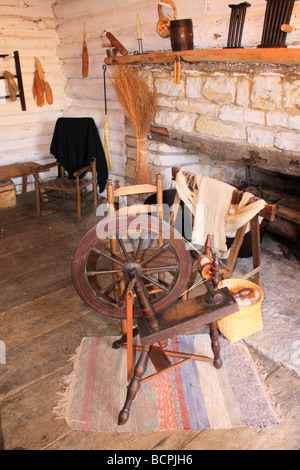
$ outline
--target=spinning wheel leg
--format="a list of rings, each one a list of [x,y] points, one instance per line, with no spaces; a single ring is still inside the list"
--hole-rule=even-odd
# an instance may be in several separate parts
[[[214,322],[210,324],[210,330],[211,344],[214,355],[214,364],[215,368],[219,369],[223,366],[222,360],[220,356],[220,350],[219,337],[217,329],[217,324],[218,323]]]
[[[118,349],[122,347],[122,346],[127,344],[127,333],[125,333],[122,337],[117,340],[116,340],[113,342],[112,347],[114,349]],[[133,338],[135,338],[139,333],[138,328],[134,328],[133,331]]]
[[[140,386],[140,382],[145,371],[147,366],[149,347],[145,347],[142,351],[138,361],[134,369],[134,373],[133,377],[128,386],[126,400],[124,406],[119,414],[118,421],[118,425],[123,425],[128,421],[131,405],[135,398]]]

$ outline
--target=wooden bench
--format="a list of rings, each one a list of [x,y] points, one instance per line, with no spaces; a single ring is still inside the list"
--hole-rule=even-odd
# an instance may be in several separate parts
[[[24,163],[16,163],[4,166],[0,166],[0,180],[11,179],[22,177],[23,181],[22,192],[25,193],[27,192],[27,182],[28,176],[33,175],[33,171],[37,168],[40,167],[40,163],[30,162]]]

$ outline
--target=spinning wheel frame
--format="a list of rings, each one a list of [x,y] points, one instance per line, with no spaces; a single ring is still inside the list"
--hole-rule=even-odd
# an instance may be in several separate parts
[[[156,257],[159,259],[159,255],[169,249],[178,261],[176,266],[162,266],[160,272],[172,272],[174,277],[170,285],[165,287],[160,281],[156,282],[152,277],[153,284],[157,283],[162,289],[162,293],[155,298],[150,298],[154,308],[157,313],[176,302],[184,290],[190,278],[192,267],[189,250],[187,252],[185,241],[178,232],[167,223],[157,218],[145,215],[138,217],[138,227],[142,236],[143,230],[161,236],[164,241],[163,247],[158,246],[155,252],[142,262],[139,261],[137,252],[129,257],[119,233],[128,233],[128,229],[136,224],[134,216],[111,219],[105,219],[87,233],[80,242],[72,262],[72,276],[74,285],[80,297],[93,309],[104,315],[122,319],[126,319],[126,305],[120,306],[116,303],[112,303],[101,297],[101,291],[97,293],[93,289],[89,281],[89,275],[95,274],[87,272],[87,264],[90,254],[96,251],[98,255],[109,259],[117,269],[102,272],[116,275],[110,287],[118,285],[120,281],[117,272],[125,279],[125,286],[122,297],[124,298],[129,285],[129,275],[132,265],[147,279],[147,271],[159,272],[158,269],[142,266],[147,262]],[[104,234],[108,237],[116,237],[121,250],[124,254],[126,261],[121,262],[114,257],[106,254],[95,248],[99,242]],[[134,319],[143,315],[139,305],[134,306]],[[137,251],[141,248],[139,243]]]

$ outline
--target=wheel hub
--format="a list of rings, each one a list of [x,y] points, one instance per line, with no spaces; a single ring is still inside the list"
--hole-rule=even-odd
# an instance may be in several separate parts
[[[140,277],[142,273],[142,267],[139,263],[135,262],[128,262],[130,263],[126,263],[123,268],[123,274],[126,280],[127,279],[132,280],[134,276],[135,271]]]

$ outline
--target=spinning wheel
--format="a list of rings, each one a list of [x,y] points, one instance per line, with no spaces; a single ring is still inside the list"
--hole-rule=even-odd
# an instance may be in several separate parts
[[[192,360],[210,362],[218,369],[222,366],[217,329],[217,320],[236,312],[239,308],[234,298],[227,288],[218,289],[220,266],[217,255],[211,258],[210,237],[207,237],[205,254],[201,255],[197,263],[199,272],[206,283],[207,293],[184,302],[177,302],[184,292],[190,278],[192,267],[190,254],[181,235],[167,223],[156,217],[145,215],[109,218],[102,221],[85,235],[79,244],[72,263],[72,274],[74,285],[80,297],[95,310],[104,315],[130,320],[128,332],[112,344],[113,348],[127,347],[127,370],[129,383],[124,405],[119,414],[118,423],[125,424],[129,418],[130,408],[139,388],[143,383]],[[165,350],[165,340],[209,324],[213,358]],[[143,378],[148,359],[152,361],[157,373]],[[142,352],[132,372],[132,353],[134,349]],[[132,337],[139,333],[141,346],[133,346]],[[171,363],[169,357],[183,358],[182,361]],[[132,318],[137,318],[137,328],[132,328]],[[112,240],[117,248],[111,251]],[[235,295],[248,295],[249,292],[241,292]],[[134,300],[133,289],[136,295]]]
[[[109,219],[105,219],[87,233],[80,242],[72,262],[72,274],[74,286],[82,300],[101,314],[122,319],[126,319],[126,294],[131,284],[134,276],[139,276],[146,289],[146,295],[151,299],[151,303],[156,313],[160,312],[175,303],[183,292],[191,275],[192,265],[189,252],[181,235],[167,223],[155,217],[144,215],[137,217],[133,216]],[[134,318],[140,318],[143,314],[142,309],[139,302],[135,298],[134,309]],[[110,249],[110,242],[111,238],[116,238],[118,246],[118,252],[112,255]],[[158,240],[163,239],[163,244],[159,247]]]

